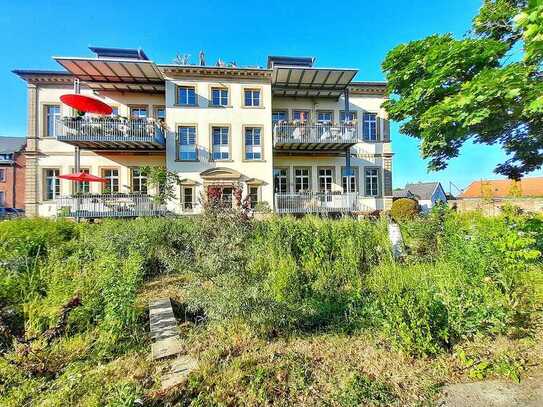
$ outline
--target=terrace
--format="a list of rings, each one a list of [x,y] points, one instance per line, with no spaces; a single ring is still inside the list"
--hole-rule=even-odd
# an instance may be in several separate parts
[[[83,218],[91,219],[104,218],[131,218],[149,216],[161,216],[166,215],[167,211],[165,206],[155,201],[154,197],[148,195],[138,194],[92,194],[88,195],[61,197],[56,199],[57,213],[58,217]]]
[[[133,119],[106,117],[87,118],[83,117],[63,117],[56,120],[56,136],[57,140],[82,148],[94,150],[115,150],[119,149],[128,150],[165,150],[165,138],[162,123],[151,119]]]
[[[324,192],[299,192],[297,193],[276,193],[274,198],[275,200],[275,211],[279,214],[295,214],[318,213],[346,213],[371,211],[360,203],[360,199],[358,193]]]

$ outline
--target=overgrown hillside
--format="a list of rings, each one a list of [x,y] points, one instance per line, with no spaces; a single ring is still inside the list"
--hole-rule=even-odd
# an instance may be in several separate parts
[[[408,246],[408,256],[397,264],[392,259],[384,220],[375,221],[275,218],[261,222],[245,220],[233,211],[213,210],[198,218],[109,221],[95,225],[56,221],[23,219],[0,223],[0,405],[180,405],[415,405],[432,401],[441,384],[497,376],[518,380],[542,361],[541,334],[543,220],[510,211],[500,218],[485,218],[477,214],[458,215],[439,208],[427,217],[404,221],[401,226]],[[145,302],[160,295],[174,298],[185,350],[199,360],[199,366],[186,383],[168,392],[160,392],[159,373],[163,365],[150,362]]]

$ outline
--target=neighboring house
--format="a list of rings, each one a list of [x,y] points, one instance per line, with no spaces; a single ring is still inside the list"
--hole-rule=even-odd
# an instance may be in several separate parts
[[[25,161],[24,150],[26,139],[22,137],[0,137],[0,207],[6,207],[11,208],[24,209],[25,197]]]
[[[265,203],[278,213],[337,212],[370,212],[389,208],[392,201],[392,155],[388,119],[381,105],[386,98],[386,84],[382,82],[354,82],[357,69],[315,68],[313,58],[269,57],[267,68],[156,64],[141,50],[101,48],[91,48],[96,57],[54,57],[66,69],[61,71],[14,70],[28,85],[27,193],[26,208],[28,215],[55,216],[61,207],[73,214],[74,200],[58,200],[59,196],[70,196],[76,191],[72,182],[58,179],[59,175],[73,172],[76,167],[107,179],[106,184],[94,183],[82,185],[81,191],[94,197],[77,199],[78,214],[82,216],[126,216],[138,209],[141,215],[150,204],[145,197],[152,192],[140,167],[159,164],[178,174],[181,181],[176,192],[177,198],[168,204],[169,209],[179,214],[200,212],[200,200],[213,188],[227,202],[232,201],[235,189],[241,187],[243,197],[250,197],[252,203]],[[60,96],[74,92],[79,85],[81,94],[96,97],[114,108],[111,118],[75,117],[73,109],[61,103]]]
[[[393,191],[393,195],[394,199],[405,198],[409,198],[417,200],[422,212],[428,212],[437,202],[447,203],[447,196],[440,182],[420,182],[418,183],[407,184],[403,189]]]
[[[499,213],[503,205],[508,204],[517,206],[526,211],[538,212],[543,211],[543,177],[528,177],[517,182],[513,180],[506,179],[498,180],[486,180],[474,181],[465,189],[456,202],[456,206],[459,211],[482,210],[486,213],[492,215]]]

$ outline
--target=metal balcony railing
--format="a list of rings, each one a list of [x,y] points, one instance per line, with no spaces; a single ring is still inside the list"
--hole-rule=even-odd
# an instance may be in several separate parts
[[[61,217],[86,218],[121,218],[151,216],[161,216],[167,213],[165,205],[157,203],[152,196],[140,194],[119,194],[92,194],[77,196],[60,197],[56,199],[57,215]]]
[[[58,140],[66,142],[117,142],[124,143],[128,142],[143,143],[153,143],[164,144],[164,132],[159,122],[152,119],[142,119],[108,118],[61,117],[56,120],[56,124],[55,133]]]
[[[309,213],[355,212],[358,211],[363,211],[367,209],[364,205],[360,204],[359,194],[355,192],[351,193],[331,192],[301,192],[297,193],[276,193],[274,198],[276,212],[282,214],[290,213],[294,214]]]
[[[318,123],[314,124],[305,122],[295,123],[279,122],[274,124],[274,146],[297,145],[304,144],[337,146],[346,145],[344,146],[355,144],[361,141],[358,135],[358,130],[356,124],[352,123],[341,123],[337,124],[331,123]]]

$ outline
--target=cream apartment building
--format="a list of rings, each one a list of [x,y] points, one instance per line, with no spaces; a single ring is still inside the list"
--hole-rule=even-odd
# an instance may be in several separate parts
[[[313,58],[269,57],[267,68],[246,68],[219,66],[156,64],[141,50],[92,48],[93,57],[53,57],[64,69],[58,71],[14,70],[28,84],[28,120],[26,208],[27,215],[92,217],[149,215],[158,213],[142,166],[164,166],[179,176],[175,198],[168,203],[168,210],[182,214],[198,213],[209,189],[214,187],[225,201],[231,201],[237,187],[256,209],[267,207],[279,213],[365,213],[389,208],[392,200],[391,164],[392,158],[388,121],[381,105],[385,98],[385,83],[353,82],[357,69],[315,68]],[[60,97],[74,91],[104,101],[114,112],[109,117],[83,116],[61,102]],[[60,179],[58,175],[74,173],[77,169],[105,178],[108,182],[80,184],[79,188],[71,181]]]

